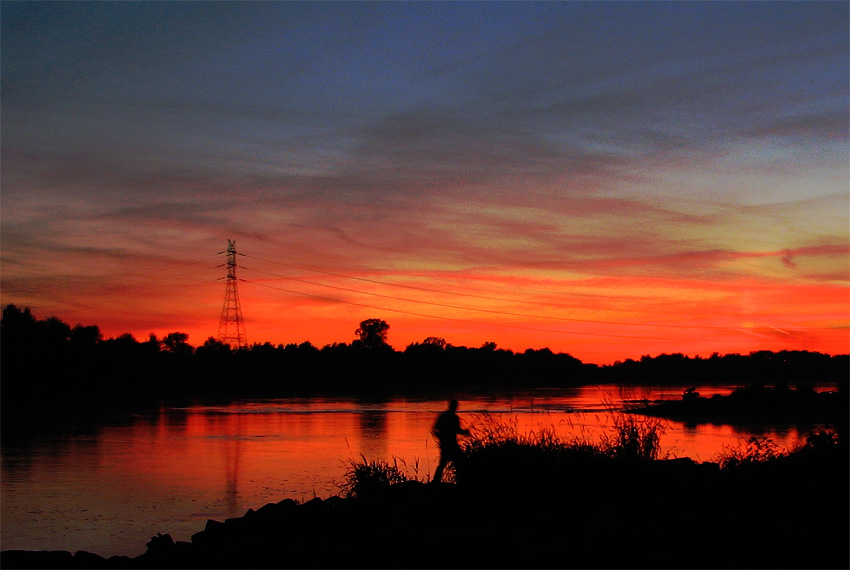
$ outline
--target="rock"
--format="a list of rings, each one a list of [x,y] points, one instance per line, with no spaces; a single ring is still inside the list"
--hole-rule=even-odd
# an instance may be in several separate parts
[[[283,508],[290,509],[296,507],[299,503],[293,499],[289,498],[280,501],[280,502],[276,503],[277,505]]]
[[[73,557],[75,565],[80,568],[105,568],[107,561],[105,558],[97,554],[81,550],[76,552]]]
[[[279,520],[281,515],[286,508],[285,506],[277,503],[268,503],[255,511],[253,518],[265,524],[277,520]]]
[[[170,534],[165,534],[157,533],[146,545],[149,552],[158,553],[171,551],[176,544]]]
[[[132,560],[130,557],[121,555],[115,555],[106,559],[105,565],[102,567],[107,568],[130,568],[132,565]]]
[[[204,532],[211,534],[220,534],[224,532],[225,524],[222,522],[211,519],[208,519],[205,527]]]
[[[323,501],[320,497],[316,497],[302,504],[299,508],[303,511],[313,510],[323,507]]]
[[[204,530],[194,534],[191,537],[191,543],[201,548],[208,549],[219,549],[226,540],[227,534],[225,523],[211,519],[208,519]]]
[[[0,552],[0,566],[4,568],[70,568],[74,567],[72,554],[67,551],[34,551],[12,550],[7,550]]]

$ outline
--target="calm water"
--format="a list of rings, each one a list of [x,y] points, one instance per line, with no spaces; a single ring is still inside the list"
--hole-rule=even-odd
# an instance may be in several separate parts
[[[73,431],[21,447],[3,444],[0,549],[85,550],[107,556],[118,554],[135,556],[145,552],[145,543],[158,532],[169,533],[177,540],[186,540],[203,528],[206,520],[241,516],[247,509],[288,498],[301,500],[338,494],[348,460],[397,458],[411,476],[430,477],[439,456],[429,431],[436,415],[446,407],[445,399],[340,400],[323,398],[240,401],[231,405],[164,408],[152,416],[130,416],[115,425]],[[621,406],[624,399],[680,398],[681,388],[643,390],[623,393],[616,388],[594,386],[575,389],[504,394],[460,396],[460,417],[468,425],[488,414],[499,421],[515,423],[520,432],[552,428],[565,438],[574,436],[594,440],[611,427],[611,406]],[[792,446],[814,426],[690,426],[666,421],[661,452],[702,461],[715,460],[724,447],[754,435],[766,435],[782,446]],[[700,389],[701,394],[730,393],[729,388]]]

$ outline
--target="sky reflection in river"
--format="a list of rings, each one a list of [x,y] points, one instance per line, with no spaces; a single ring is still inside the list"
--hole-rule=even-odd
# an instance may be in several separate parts
[[[429,479],[437,465],[438,451],[429,433],[435,416],[446,407],[446,399],[343,400],[312,398],[238,402],[230,405],[165,408],[153,416],[138,416],[124,423],[74,435],[31,450],[23,458],[4,446],[2,492],[2,548],[87,550],[107,556],[115,554],[139,555],[148,539],[158,532],[168,532],[178,540],[187,540],[209,520],[239,516],[266,503],[292,498],[302,501],[337,494],[348,460],[397,460],[410,476]],[[622,392],[615,387],[595,386],[575,389],[514,394],[460,395],[460,417],[467,425],[489,418],[514,425],[521,434],[551,428],[566,442],[576,437],[595,441],[613,422],[609,407],[620,405],[622,400],[681,396],[681,389]],[[686,426],[679,422],[665,422],[661,454],[713,461],[724,448],[752,435],[766,435],[782,446],[792,446],[805,431],[792,426],[735,428],[719,425]],[[704,395],[730,392],[727,388],[702,390]]]

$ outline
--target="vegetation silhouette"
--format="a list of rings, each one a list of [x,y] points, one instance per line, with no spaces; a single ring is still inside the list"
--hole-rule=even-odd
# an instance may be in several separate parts
[[[370,349],[390,349],[387,339],[390,326],[384,321],[380,319],[368,319],[361,322],[359,327],[355,332],[358,338],[355,342],[359,342],[363,347]]]
[[[125,406],[157,408],[163,399],[182,401],[195,398],[275,397],[285,395],[337,395],[400,394],[417,392],[446,393],[460,389],[573,387],[591,383],[677,385],[685,378],[694,384],[787,385],[804,392],[813,382],[847,385],[850,356],[801,351],[759,352],[690,358],[681,354],[665,354],[599,366],[546,348],[513,352],[488,342],[477,348],[455,346],[436,336],[395,351],[387,342],[389,324],[379,319],[362,320],[352,342],[333,343],[320,348],[308,342],[285,344],[258,343],[244,349],[233,349],[211,337],[195,348],[185,333],[175,332],[138,341],[130,333],[105,339],[97,325],[69,325],[57,318],[37,319],[28,308],[21,309],[11,304],[4,307],[0,329],[3,416],[12,418],[37,406],[51,415],[70,408],[93,413]]]
[[[846,384],[841,384],[836,391],[816,392],[811,385],[803,383],[796,390],[781,382],[776,387],[753,384],[736,388],[728,395],[715,394],[709,398],[703,397],[692,388],[685,390],[680,400],[668,400],[629,409],[630,413],[660,417],[692,423],[723,422],[732,425],[757,421],[768,421],[775,420],[798,423],[823,421],[833,423],[846,421],[848,415],[848,396]]]

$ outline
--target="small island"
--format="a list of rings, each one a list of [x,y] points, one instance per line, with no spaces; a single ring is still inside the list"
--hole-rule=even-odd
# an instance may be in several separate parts
[[[666,400],[629,408],[628,413],[664,418],[691,423],[736,423],[757,421],[761,422],[846,424],[848,416],[848,401],[847,385],[843,384],[834,391],[816,391],[810,388],[800,387],[795,389],[783,384],[769,388],[760,383],[738,388],[728,395],[716,394],[710,397],[702,397],[695,387],[684,390],[681,400]]]

